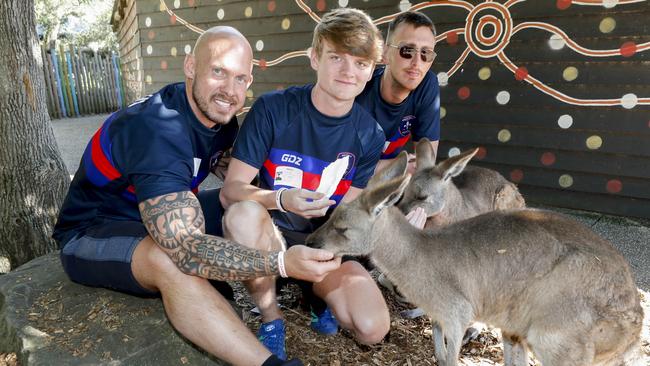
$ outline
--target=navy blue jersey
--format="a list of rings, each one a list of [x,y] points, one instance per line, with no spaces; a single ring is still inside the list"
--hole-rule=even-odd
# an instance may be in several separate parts
[[[379,123],[384,131],[386,141],[381,159],[390,159],[396,157],[412,135],[415,142],[425,137],[431,141],[438,141],[440,137],[440,92],[437,77],[429,70],[420,84],[402,103],[396,105],[388,103],[381,98],[380,89],[381,79],[385,71],[385,67],[378,67],[362,93],[356,98],[356,102],[363,106]]]
[[[137,204],[150,198],[170,193],[191,190],[195,192],[225,151],[231,147],[238,131],[236,116],[226,125],[218,125],[213,129],[206,128],[194,115],[187,100],[184,82],[169,85],[152,95],[110,115],[88,143],[61,210],[53,237],[62,244],[92,225],[121,220],[141,220]]]
[[[355,103],[348,114],[337,118],[324,115],[315,108],[311,100],[312,84],[269,93],[259,97],[248,113],[242,126],[233,150],[233,157],[260,170],[260,188],[275,190],[283,187],[316,190],[320,182],[322,172],[326,166],[344,156],[349,156],[348,168],[331,199],[339,203],[350,187],[364,188],[372,175],[379,159],[384,142],[384,135],[376,122],[365,110]],[[276,223],[284,229],[305,233],[314,231],[323,220],[308,220],[291,213],[284,213],[274,210],[272,214]]]

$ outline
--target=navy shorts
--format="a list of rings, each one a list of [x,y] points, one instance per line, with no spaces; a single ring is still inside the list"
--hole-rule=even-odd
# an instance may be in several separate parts
[[[158,296],[157,292],[150,291],[140,286],[134,277],[131,268],[131,260],[136,247],[140,241],[148,235],[147,231],[143,223],[139,221],[113,221],[92,226],[65,243],[61,251],[61,259],[64,270],[72,281],[89,286],[110,288],[119,291],[146,297]],[[200,191],[197,196],[200,202],[206,224],[206,233],[218,236],[223,236],[222,225],[222,218],[224,210],[219,200],[219,189]],[[232,289],[227,283],[218,281],[210,281],[226,298],[232,299]]]

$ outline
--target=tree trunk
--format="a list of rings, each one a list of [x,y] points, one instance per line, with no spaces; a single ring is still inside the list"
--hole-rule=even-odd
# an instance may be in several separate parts
[[[1,0],[0,8],[0,78],[0,272],[5,272],[34,258],[56,249],[56,245],[50,236],[69,183],[69,178],[56,143],[47,110],[42,62],[35,30],[34,0]]]

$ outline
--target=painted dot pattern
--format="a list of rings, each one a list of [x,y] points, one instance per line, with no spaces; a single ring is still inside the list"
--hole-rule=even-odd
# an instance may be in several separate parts
[[[186,44],[184,47],[184,52],[186,55],[190,54],[192,50],[192,46],[190,44]]]
[[[567,114],[563,115],[558,118],[558,123],[559,127],[564,128],[562,129],[567,129],[571,127],[573,123],[573,117]]]
[[[459,148],[457,147],[453,147],[449,149],[448,153],[448,157],[453,157],[459,155],[461,152]]]
[[[470,97],[471,93],[470,88],[465,86],[464,86],[460,88],[459,87],[457,94],[459,98],[459,99],[464,100],[468,99]]]
[[[563,49],[566,44],[566,42],[562,37],[562,36],[555,34],[554,34],[550,37],[549,42],[550,49],[557,50]]]
[[[569,81],[573,81],[577,78],[579,73],[577,68],[572,66],[568,67],[563,70],[563,76],[564,80]]]
[[[510,93],[507,91],[500,91],[496,96],[496,100],[498,104],[503,105],[507,104],[510,100]]]
[[[548,166],[553,165],[556,161],[556,155],[552,152],[547,152],[543,153],[540,159],[540,161],[544,166]]]
[[[522,170],[520,169],[515,169],[510,172],[510,180],[515,183],[518,183],[522,181],[524,177],[524,174]]]
[[[613,32],[616,27],[616,22],[613,18],[609,17],[605,17],[607,18],[602,19],[599,25],[599,29],[602,33],[607,34]]]
[[[635,107],[638,103],[638,97],[634,94],[630,93],[625,95],[621,98],[621,104],[624,108],[629,109],[631,109]]]
[[[446,118],[444,117],[447,115],[447,111],[445,107],[440,107],[440,119]],[[649,123],[649,128],[650,126],[650,121]]]
[[[600,148],[601,147],[602,147],[603,142],[601,137],[597,135],[594,135],[587,138],[585,143],[587,148],[591,150],[595,150]]]
[[[560,176],[558,180],[558,184],[563,188],[568,188],[574,185],[574,180],[572,176],[568,174],[564,174]]]
[[[510,131],[506,129],[503,129],[499,131],[497,135],[498,141],[502,142],[503,143],[510,141],[512,136]]]
[[[445,72],[441,72],[437,74],[437,78],[438,80],[439,86],[443,87],[448,85],[449,77],[447,73]]]
[[[607,192],[612,193],[619,193],[623,190],[623,185],[621,181],[617,179],[611,179],[613,180],[608,180],[606,184],[606,188]]]
[[[484,81],[489,79],[491,76],[491,69],[488,67],[483,67],[479,70],[478,75],[479,79]]]
[[[291,22],[289,18],[284,18],[281,23],[281,28],[284,30],[288,30],[290,28],[291,24]]]

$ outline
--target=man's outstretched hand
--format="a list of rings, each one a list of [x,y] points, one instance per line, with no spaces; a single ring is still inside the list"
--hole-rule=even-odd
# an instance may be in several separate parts
[[[285,253],[285,266],[288,277],[314,282],[320,282],[330,272],[339,268],[341,264],[341,257],[336,257],[331,252],[319,249],[315,249],[302,245],[296,245],[288,249]]]

